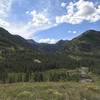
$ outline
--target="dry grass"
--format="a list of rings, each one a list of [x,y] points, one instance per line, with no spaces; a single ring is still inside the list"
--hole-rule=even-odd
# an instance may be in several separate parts
[[[7,84],[3,85],[2,83],[0,86],[0,100],[100,100],[100,88],[99,83],[82,84],[81,83],[71,82],[42,82],[44,83],[40,82],[42,83],[23,83]]]

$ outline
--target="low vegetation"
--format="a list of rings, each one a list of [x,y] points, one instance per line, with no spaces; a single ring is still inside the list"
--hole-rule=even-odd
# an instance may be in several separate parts
[[[85,84],[74,82],[38,82],[40,83],[36,82],[34,84],[34,82],[32,83],[22,83],[8,84],[4,84],[6,85],[2,84],[0,86],[0,100],[100,100],[100,85],[99,87],[100,82],[95,83],[91,83]]]
[[[74,69],[73,70],[61,69],[54,69],[47,71],[35,72],[29,73],[31,72],[23,73],[14,73],[16,72],[12,73],[5,73],[1,72],[0,75],[0,83],[9,83],[24,82],[58,82],[62,81],[64,82],[69,81],[73,81],[78,82],[84,78],[85,79],[95,80],[93,79],[93,75],[95,75],[91,72],[89,72],[89,69],[84,67],[80,68]]]

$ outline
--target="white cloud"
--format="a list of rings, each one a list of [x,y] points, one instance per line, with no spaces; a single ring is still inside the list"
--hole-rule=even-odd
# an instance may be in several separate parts
[[[61,7],[65,7],[66,5],[65,1],[64,3],[63,1],[61,4]]]
[[[69,30],[68,33],[71,33],[76,34],[78,32],[74,30],[75,31]]]
[[[6,12],[5,10],[2,10],[6,15],[4,18],[4,16],[2,16],[3,18],[0,17],[0,27],[2,27],[9,31],[10,33],[19,35],[23,37],[29,39],[27,38],[32,38],[35,34],[36,32],[42,30],[47,29],[51,27],[53,27],[53,25],[50,21],[44,14],[40,13],[38,13],[35,11],[34,10],[30,12],[28,11],[25,13],[32,17],[32,19],[31,19],[26,23],[20,23],[20,21],[17,25],[17,23],[13,23],[6,20],[6,16],[7,16],[8,12],[7,15]],[[44,12],[46,12],[45,10]]]
[[[39,26],[41,25],[37,26],[35,26],[37,25],[32,22],[31,23],[31,19],[29,22],[21,24],[22,23],[15,24],[17,23],[12,23],[8,21],[1,19],[0,20],[0,27],[2,27],[9,31],[11,34],[19,35],[27,39],[31,38],[30,39],[32,38],[36,35],[37,31],[38,31],[42,30],[47,29],[54,26],[55,25],[49,24],[51,25],[47,25]]]
[[[68,29],[68,33],[71,33],[73,31],[69,30]]]
[[[75,34],[78,32],[74,31],[72,32]]]
[[[90,1],[80,0],[79,1],[74,3],[72,2],[71,2],[66,6],[67,14],[62,16],[57,16],[56,19],[56,23],[60,24],[58,23],[64,23],[64,22],[72,24],[78,24],[84,21],[93,22],[99,21],[100,19],[100,5],[99,5],[96,7],[94,3]]]
[[[0,0],[0,18],[3,18],[8,16],[8,13],[11,7],[12,1],[13,0]]]
[[[32,38],[33,35],[34,37],[35,33],[34,34],[32,30],[31,32],[30,26],[28,24],[24,25],[20,25],[19,23],[19,25],[13,24],[11,24],[7,29],[9,32],[13,34],[22,36],[22,37],[27,39]]]
[[[19,35],[25,38],[32,38],[33,34],[34,36],[33,31],[29,30],[30,28],[31,27],[27,24],[28,25],[22,25],[19,23],[18,25],[8,22],[4,20],[0,19],[0,27],[2,27],[9,31],[10,33],[15,35]]]
[[[50,21],[48,17],[47,15],[46,17],[46,13],[47,11],[45,8],[43,12],[41,12],[41,13],[34,10],[30,12],[31,11],[27,11],[26,14],[30,17],[32,18],[28,21],[29,22],[23,23],[17,22],[19,23],[9,21],[8,16],[9,18],[9,13],[11,10],[11,9],[13,2],[14,2],[17,0],[0,0],[0,27],[2,27],[9,31],[10,33],[19,35],[25,38],[32,38],[35,34],[37,31],[43,30],[48,28],[53,27],[53,25]],[[20,2],[20,0],[18,1],[16,2]]]
[[[47,38],[43,39],[41,39],[37,42],[42,43],[46,43],[51,44],[55,44],[58,40]]]
[[[0,27],[2,27],[9,31],[10,33],[19,35],[25,37],[23,38],[27,38],[31,37],[32,34],[29,30],[28,32],[29,26],[28,24],[26,25],[23,24],[22,26],[19,22],[18,26],[16,23],[12,23],[9,21],[8,20],[9,13],[11,9],[12,4],[14,0],[0,0]]]
[[[0,27],[4,27],[5,28],[10,26],[10,23],[2,19],[0,19]]]
[[[51,23],[48,18],[48,16],[47,18],[44,14],[36,12],[35,10],[34,10],[30,12],[30,15],[32,15],[32,20],[31,24],[35,27],[40,27],[46,25],[50,25]]]

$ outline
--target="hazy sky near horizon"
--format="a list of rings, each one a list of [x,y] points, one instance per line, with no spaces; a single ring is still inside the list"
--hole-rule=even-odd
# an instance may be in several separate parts
[[[0,0],[0,27],[2,27],[6,29],[11,33],[13,34],[17,34],[27,39],[33,39],[37,41],[38,42],[54,43],[59,40],[62,39],[67,39],[69,40],[79,35],[84,31],[92,29],[100,31],[100,0]]]

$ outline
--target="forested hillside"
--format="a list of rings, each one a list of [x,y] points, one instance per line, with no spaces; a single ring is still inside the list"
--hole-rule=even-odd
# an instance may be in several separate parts
[[[0,78],[1,82],[7,82],[9,76],[12,81],[13,77],[17,77],[18,81],[22,81],[22,77],[26,77],[24,81],[29,81],[29,79],[34,72],[36,76],[37,79],[37,77],[39,78],[38,81],[41,80],[43,74],[46,70],[47,72],[53,68],[55,76],[57,71],[54,69],[61,69],[63,68],[67,70],[72,70],[83,67],[88,67],[91,72],[98,74],[100,74],[100,32],[92,30],[87,31],[74,39],[70,41],[59,41],[58,43],[54,44],[41,44],[27,40],[19,36],[13,35],[12,36],[9,32],[2,28],[0,28]]]

